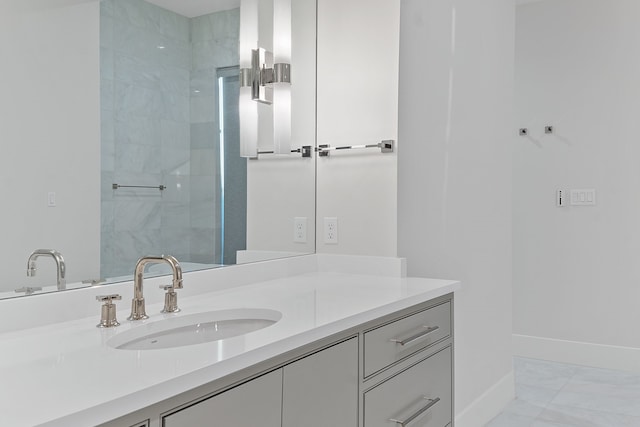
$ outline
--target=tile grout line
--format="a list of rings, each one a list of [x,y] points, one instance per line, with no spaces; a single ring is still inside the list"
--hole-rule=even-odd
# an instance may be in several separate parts
[[[540,417],[549,409],[549,405],[551,405],[562,391],[574,377],[577,374],[573,372],[569,378],[566,381],[555,393],[551,400],[546,404],[543,410],[540,414],[534,418],[532,423],[536,421],[541,421],[550,424],[558,424],[544,419]],[[556,364],[553,362],[549,362],[550,364],[561,365],[563,364]],[[560,406],[565,406],[563,405],[557,405]],[[570,364],[566,366],[571,366]]]

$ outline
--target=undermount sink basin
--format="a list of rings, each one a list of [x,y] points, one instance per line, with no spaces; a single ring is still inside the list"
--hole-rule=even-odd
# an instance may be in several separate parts
[[[207,312],[188,315],[179,315],[159,321],[147,323],[117,335],[107,341],[108,345],[116,349],[131,350],[146,350],[171,348],[204,343],[225,339],[241,335],[267,327],[277,322],[283,316],[280,312],[267,309],[232,309]]]

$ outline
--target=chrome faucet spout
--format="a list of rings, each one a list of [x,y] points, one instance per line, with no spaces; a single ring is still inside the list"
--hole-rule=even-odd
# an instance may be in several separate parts
[[[36,261],[39,257],[44,256],[52,257],[56,263],[57,275],[57,289],[62,290],[66,289],[66,265],[63,257],[61,253],[55,250],[49,249],[37,249],[31,253],[28,259],[27,268],[27,276],[32,277],[36,275],[37,268],[36,267]]]
[[[175,257],[168,255],[164,256],[146,256],[139,259],[136,265],[134,275],[134,296],[132,302],[132,307],[131,314],[127,320],[138,320],[147,319],[143,290],[143,279],[145,266],[148,264],[154,264],[167,263],[171,267],[173,276],[171,289],[182,289],[182,270],[178,261]]]

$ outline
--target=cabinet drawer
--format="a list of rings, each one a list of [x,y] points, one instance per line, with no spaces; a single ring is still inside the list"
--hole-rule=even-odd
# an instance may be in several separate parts
[[[364,396],[364,427],[388,427],[392,426],[421,427],[446,427],[452,420],[452,384],[451,361],[451,348],[448,347],[413,366],[366,392]]]
[[[451,306],[450,301],[385,325],[364,333],[364,374],[365,378],[390,365],[411,355],[417,351],[449,336],[451,332]]]

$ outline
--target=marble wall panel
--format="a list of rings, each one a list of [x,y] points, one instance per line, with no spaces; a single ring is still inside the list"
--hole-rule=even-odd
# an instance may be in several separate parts
[[[190,123],[173,121],[165,119],[160,120],[160,128],[161,134],[160,139],[162,148],[181,149],[189,151],[190,147],[190,136],[191,128]]]
[[[239,28],[240,18],[239,9],[231,9],[233,10],[224,11],[198,17],[192,18],[191,35],[191,41],[201,41],[221,39],[238,39],[239,35]]]
[[[191,131],[191,150],[202,149],[215,149],[218,145],[219,135],[218,128],[215,123],[210,122],[206,123],[192,123],[190,127]]]
[[[166,202],[162,204],[161,227],[164,228],[172,228],[174,229],[179,228],[183,229],[190,227],[191,220],[190,213],[190,209],[189,205],[181,202]],[[185,234],[184,238],[189,238]]]
[[[189,42],[190,32],[190,24],[189,19],[183,16],[173,13],[141,0],[113,1],[112,13],[115,18],[128,23],[130,26],[146,30],[152,33],[185,42]]]
[[[133,116],[128,114],[123,111],[116,111],[116,118],[114,122],[114,139],[121,145],[126,145],[131,144],[142,145],[159,146],[162,138],[161,127],[161,120],[152,116]]]
[[[208,69],[192,70],[190,85],[192,98],[203,97],[214,97],[216,93],[215,91],[217,86],[215,69],[210,68],[206,68]]]
[[[207,200],[203,201],[192,202],[190,209],[190,222],[192,227],[204,229],[205,228],[214,228],[218,225],[220,216],[219,207],[215,200]]]
[[[190,254],[193,262],[217,264],[220,258],[219,241],[219,228],[201,228],[191,227],[190,244]]]
[[[226,11],[191,19],[183,17],[141,0],[106,0],[101,2],[101,60],[103,125],[102,134],[102,241],[102,275],[112,277],[121,274],[130,274],[137,259],[144,254],[163,252],[173,254],[183,261],[212,263],[219,256],[220,236],[220,194],[216,67],[238,65],[238,44],[239,10]],[[124,188],[113,190],[111,184],[165,186],[166,190]]]
[[[160,229],[161,225],[161,205],[160,196],[140,197],[136,200],[117,198],[115,199],[114,214],[114,228],[116,232],[121,231],[130,231],[134,233],[141,230]]]
[[[156,147],[147,145],[131,144],[116,144],[115,151],[116,170],[121,171],[137,172],[138,171],[151,174],[160,174],[162,171],[162,160],[160,150]]]

